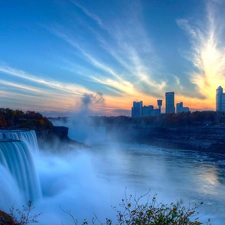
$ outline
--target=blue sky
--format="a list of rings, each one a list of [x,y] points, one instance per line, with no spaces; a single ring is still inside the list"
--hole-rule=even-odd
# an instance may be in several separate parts
[[[143,101],[144,105],[156,105],[156,100],[160,98],[164,100],[166,91],[175,91],[175,103],[183,101],[185,106],[189,106],[192,111],[199,110],[215,110],[215,90],[220,85],[225,88],[225,38],[225,0],[77,0],[9,0],[0,2],[0,101],[1,107],[26,110],[34,110],[47,115],[68,115],[80,109],[84,103],[91,110],[94,115],[130,115],[130,111],[133,101]]]

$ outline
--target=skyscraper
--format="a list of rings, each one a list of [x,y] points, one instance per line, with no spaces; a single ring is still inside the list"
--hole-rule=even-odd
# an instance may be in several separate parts
[[[134,100],[132,110],[132,115],[130,116],[135,117],[142,117],[142,101],[138,102],[135,102]]]
[[[225,111],[225,93],[223,93],[223,89],[220,85],[216,90],[216,111]]]
[[[164,112],[169,113],[175,113],[174,98],[174,92],[167,92],[165,93],[166,105],[166,111]]]

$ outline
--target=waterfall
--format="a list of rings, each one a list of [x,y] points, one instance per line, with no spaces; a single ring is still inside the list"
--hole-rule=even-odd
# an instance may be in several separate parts
[[[17,140],[21,140],[25,142],[30,148],[36,152],[37,152],[39,148],[38,146],[36,134],[34,130],[9,130],[11,131],[6,130],[5,131],[1,131],[2,135],[3,133],[3,138]],[[0,138],[1,140],[1,136],[0,134]]]
[[[30,200],[35,201],[41,197],[41,191],[38,177],[36,172],[31,150],[38,149],[37,139],[34,131],[4,131],[0,130],[0,137],[4,136],[0,140],[0,166],[2,165],[5,169],[9,171],[11,175],[15,180],[24,198],[24,200],[28,201]]]

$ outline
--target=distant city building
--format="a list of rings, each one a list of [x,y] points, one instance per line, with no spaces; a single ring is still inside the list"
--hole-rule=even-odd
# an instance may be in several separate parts
[[[144,117],[157,116],[161,113],[159,113],[159,109],[153,109],[155,108],[151,105],[148,106],[143,106],[142,109],[142,117]]]
[[[153,111],[154,111],[154,107],[151,105],[147,106],[143,106],[142,109],[142,117],[150,117],[151,116]]]
[[[143,105],[142,101],[138,102],[133,101],[135,102],[133,102],[132,113],[131,112],[132,115],[130,116],[135,117],[142,117],[142,103]]]
[[[142,101],[138,102],[133,101],[133,106],[131,110],[131,117],[136,118],[143,117],[158,116],[160,114],[161,110],[162,100],[157,100],[159,101],[158,103],[159,109],[154,109],[154,106],[153,105],[143,106],[143,102]]]
[[[161,114],[161,112],[162,100],[158,99],[157,102],[159,114]]]
[[[220,85],[216,90],[216,111],[225,111],[225,93],[223,93],[223,89]]]
[[[181,103],[177,103],[176,106],[176,113],[188,112],[189,111],[189,107],[183,107],[183,102],[179,102]]]
[[[166,92],[165,95],[166,102],[165,105],[166,103],[166,108],[165,112],[168,113],[175,113],[174,98],[174,92]]]
[[[160,113],[159,109],[154,109],[151,114],[151,116],[156,116],[160,115]]]

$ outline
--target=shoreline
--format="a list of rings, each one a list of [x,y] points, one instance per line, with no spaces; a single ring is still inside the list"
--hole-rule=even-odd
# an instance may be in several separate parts
[[[133,127],[125,128],[117,128],[119,127],[108,130],[107,137],[108,139],[128,142],[133,143],[144,144],[166,148],[171,149],[193,150],[198,151],[225,154],[225,128],[209,127],[200,127],[170,128],[155,127],[147,128]]]
[[[211,127],[195,127],[175,128],[153,127],[143,127],[121,126],[106,127],[105,141],[115,141],[131,143],[143,144],[155,146],[163,148],[173,149],[190,150],[214,153],[225,154],[225,128]],[[75,147],[82,148],[91,147],[75,140],[71,140],[68,136],[68,127],[60,126],[54,126],[52,130],[40,132],[36,131],[37,136],[40,147],[46,146],[49,148],[64,150],[66,145],[70,146],[70,148]]]

